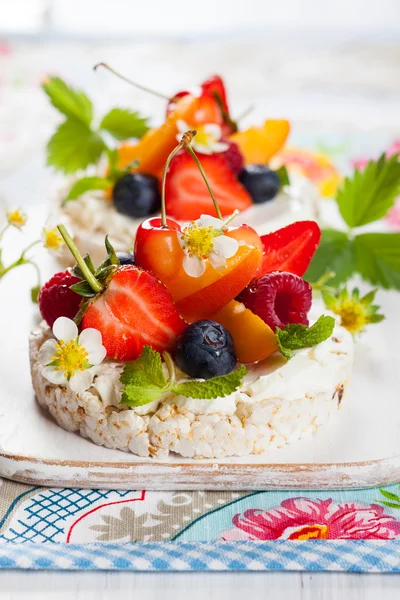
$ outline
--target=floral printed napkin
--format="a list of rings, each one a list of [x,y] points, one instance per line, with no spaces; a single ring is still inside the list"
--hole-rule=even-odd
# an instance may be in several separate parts
[[[0,490],[0,568],[15,568],[169,570],[334,570],[375,572],[400,571],[400,486],[355,491],[283,492],[165,492],[52,489],[33,487],[3,480]]]

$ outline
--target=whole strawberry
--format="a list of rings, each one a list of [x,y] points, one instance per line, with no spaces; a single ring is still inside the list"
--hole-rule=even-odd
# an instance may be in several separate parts
[[[71,274],[69,270],[67,270],[56,274],[42,287],[38,297],[39,308],[42,316],[49,326],[52,327],[55,320],[59,317],[64,316],[73,319],[78,312],[81,303],[82,297],[69,288],[70,286],[80,282],[80,279]]]

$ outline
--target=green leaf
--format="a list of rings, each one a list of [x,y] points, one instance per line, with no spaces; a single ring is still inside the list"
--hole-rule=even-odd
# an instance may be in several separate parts
[[[390,508],[396,509],[400,509],[400,503],[398,504],[393,503],[389,502],[383,501],[378,500],[379,503],[386,506]]]
[[[346,178],[338,192],[337,201],[341,215],[349,227],[358,227],[375,221],[385,216],[394,203],[396,197],[400,191],[400,164],[397,154],[388,159],[383,154],[378,161],[371,160],[362,172],[356,169],[351,178]]]
[[[318,281],[323,275],[329,271],[335,272],[335,277],[329,280],[329,286],[335,287],[349,279],[353,274],[356,268],[353,241],[349,239],[346,233],[332,229],[324,229],[322,232],[321,242],[304,277],[308,281],[314,283]]]
[[[87,298],[91,298],[95,296],[96,294],[93,290],[89,283],[87,281],[84,281],[77,283],[70,286],[70,289],[82,296]]]
[[[102,282],[106,281],[117,269],[118,268],[115,264],[111,264],[101,269],[96,270],[96,275],[95,273],[96,279],[97,279]]]
[[[241,365],[238,369],[229,374],[209,379],[205,381],[198,381],[194,380],[172,384],[172,390],[175,394],[200,399],[213,399],[219,397],[224,397],[229,395],[235,391],[240,386],[247,371],[245,366]]]
[[[133,112],[128,109],[113,108],[101,121],[100,128],[109,132],[116,140],[125,140],[131,138],[141,138],[149,130],[148,121],[147,119],[140,116],[138,112]]]
[[[105,247],[107,251],[109,260],[110,260],[111,264],[115,265],[119,265],[120,264],[115,252],[114,248],[110,242],[107,234],[105,238]]]
[[[81,169],[85,169],[88,165],[97,163],[105,149],[105,144],[99,135],[91,130],[87,125],[73,118],[67,120],[58,127],[55,133],[48,142],[47,149],[47,164],[66,173],[73,173]]]
[[[357,269],[363,278],[373,284],[388,289],[392,288],[400,291],[400,233],[370,233],[357,236],[354,241],[356,262]]]
[[[76,199],[88,191],[93,190],[105,190],[111,186],[112,184],[110,180],[106,178],[94,177],[85,177],[78,180],[73,184],[68,194],[63,202],[64,205],[69,201]]]
[[[328,339],[332,334],[335,324],[334,317],[322,315],[313,326],[309,327],[297,324],[290,324],[283,329],[277,328],[276,335],[279,349],[283,356],[289,360],[292,356],[292,351],[308,347],[312,347]]]
[[[289,175],[287,169],[285,165],[283,165],[279,168],[275,172],[278,177],[280,181],[280,187],[282,188],[285,186],[290,185],[290,180]]]
[[[74,118],[88,125],[91,123],[93,115],[93,107],[89,98],[81,91],[68,86],[64,81],[57,77],[52,77],[45,80],[41,86],[50,99],[53,106],[68,117]]]
[[[139,358],[126,364],[120,378],[121,383],[125,385],[132,384],[140,384],[141,382],[145,384],[150,384],[161,388],[166,386],[167,382],[164,373],[160,354],[149,346],[144,346],[142,353]]]
[[[391,492],[389,492],[381,488],[380,489],[380,493],[386,498],[390,500],[393,500],[399,503],[400,503],[400,498],[398,495]]]
[[[41,288],[40,284],[31,288],[31,299],[34,304],[37,304],[38,302],[38,296],[40,292]]]
[[[83,258],[84,261],[92,273],[95,274],[95,268],[92,260],[89,254],[87,253],[86,253]],[[76,264],[71,270],[72,274],[77,277],[84,280],[84,276],[79,266]]]

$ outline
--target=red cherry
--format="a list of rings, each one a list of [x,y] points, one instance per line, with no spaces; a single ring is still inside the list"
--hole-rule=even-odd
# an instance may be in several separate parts
[[[137,265],[156,274],[162,273],[166,279],[173,277],[180,267],[182,263],[183,253],[178,240],[177,232],[181,231],[180,225],[171,219],[166,219],[167,228],[162,226],[162,221],[160,217],[155,217],[146,220],[141,224],[137,230],[134,249],[135,261]]]

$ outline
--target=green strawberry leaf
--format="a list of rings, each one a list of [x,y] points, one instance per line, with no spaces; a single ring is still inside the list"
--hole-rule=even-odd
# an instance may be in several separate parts
[[[375,285],[388,289],[390,288],[400,290],[400,233],[368,233],[357,236],[354,241],[356,264],[358,271],[364,279]]]
[[[356,269],[353,241],[349,239],[348,235],[343,232],[331,229],[323,229],[322,234],[321,241],[319,246],[304,277],[308,281],[312,283],[316,282],[326,273],[330,271],[335,272],[335,277],[329,280],[329,286],[336,287],[341,283],[347,281],[354,273]]]
[[[64,81],[57,77],[49,77],[42,84],[43,89],[50,99],[52,105],[62,113],[68,117],[74,118],[89,126],[93,116],[93,108],[92,103],[88,97],[81,91],[68,86]]]
[[[79,120],[70,118],[60,125],[49,141],[47,147],[47,164],[67,174],[72,173],[85,168],[91,164],[97,164],[105,148],[105,144],[100,136]]]
[[[93,298],[96,294],[93,290],[92,288],[87,281],[84,281],[77,283],[70,286],[71,291],[72,290],[83,297],[88,298]]]
[[[363,171],[355,170],[353,176],[345,179],[337,195],[337,201],[340,212],[347,225],[352,228],[368,224],[384,217],[394,204],[396,196],[400,193],[400,164],[398,155],[387,158],[383,154],[378,161],[371,160]]]
[[[127,109],[114,108],[103,118],[100,124],[100,128],[109,132],[116,140],[125,140],[131,138],[141,138],[149,130],[148,119],[140,116],[138,112],[133,112]]]
[[[287,169],[285,165],[283,165],[279,168],[275,172],[278,177],[280,181],[280,186],[281,190],[284,186],[290,185],[290,180],[289,175]]]
[[[72,186],[68,194],[63,202],[63,205],[70,201],[78,198],[85,193],[91,190],[105,190],[111,186],[112,182],[107,178],[94,177],[84,177],[76,181]]]

